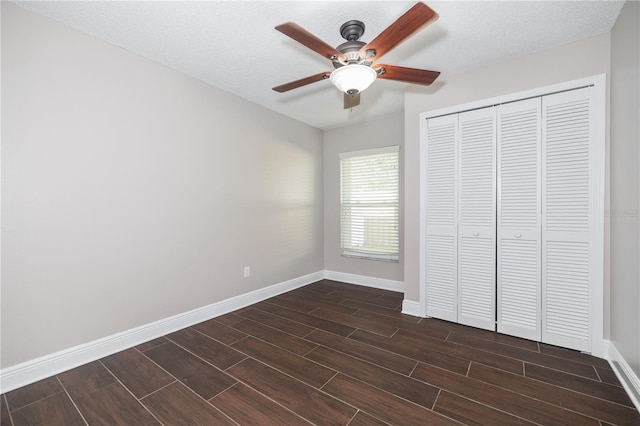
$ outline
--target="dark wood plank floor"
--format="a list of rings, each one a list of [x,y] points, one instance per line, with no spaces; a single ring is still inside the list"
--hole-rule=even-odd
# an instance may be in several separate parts
[[[606,361],[577,352],[433,319],[421,319],[401,314],[402,294],[324,280],[174,333],[2,395],[1,426],[38,425],[153,425],[196,424],[285,425],[296,424],[339,425],[424,425],[457,424],[504,425],[518,424],[565,425],[640,425],[640,417]]]

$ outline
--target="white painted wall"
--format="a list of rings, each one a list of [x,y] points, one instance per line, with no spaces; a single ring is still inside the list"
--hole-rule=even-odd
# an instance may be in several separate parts
[[[419,218],[421,186],[420,182],[419,117],[420,113],[508,94],[609,72],[610,66],[610,33],[489,66],[470,72],[452,76],[442,75],[438,81],[428,88],[417,87],[408,89],[405,95],[405,170],[404,273],[405,299],[414,302],[419,301],[420,294],[419,277],[419,248],[420,222]],[[608,318],[608,298],[605,296],[605,337],[607,336]],[[608,270],[605,264],[605,293],[608,293]],[[605,228],[605,240],[608,240],[607,230]],[[605,258],[609,248],[605,247]]]
[[[640,3],[633,1],[626,3],[611,33],[611,218],[611,341],[633,371],[640,377],[640,205],[640,106]]]
[[[323,205],[322,132],[222,91],[146,59],[2,1],[2,229],[1,368],[6,367],[232,297],[323,269]],[[242,278],[244,265],[251,265],[251,278]]]
[[[347,127],[324,131],[324,240],[325,244],[324,251],[325,270],[360,275],[396,281],[403,281],[403,257],[402,248],[403,244],[402,219],[403,182],[402,147],[404,143],[404,121],[402,113],[391,116]],[[400,159],[400,243],[401,250],[399,262],[390,262],[350,258],[341,256],[340,239],[340,170],[339,153],[348,152],[397,145],[401,146]]]

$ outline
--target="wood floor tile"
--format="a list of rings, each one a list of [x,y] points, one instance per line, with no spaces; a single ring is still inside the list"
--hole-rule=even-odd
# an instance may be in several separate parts
[[[145,355],[170,373],[176,378],[203,398],[207,400],[213,397],[236,383],[236,381],[225,373],[171,342],[146,351]]]
[[[362,311],[379,315],[379,316],[393,318],[399,320],[403,320],[409,323],[417,324],[420,320],[420,318],[404,314],[395,310],[377,305],[359,301],[355,301],[350,299],[347,299],[340,304],[348,307],[360,309],[354,314],[363,317]]]
[[[319,347],[308,354],[306,357],[331,368],[345,375],[353,378],[427,408],[431,409],[438,393],[439,389],[395,372],[391,371],[327,348]]]
[[[403,297],[402,293],[372,287],[357,285],[346,285],[342,282],[330,280],[324,280],[321,285],[324,288],[333,290],[333,292],[340,291],[358,296],[357,299],[361,297],[376,298],[393,295],[397,297],[401,300]]]
[[[346,315],[350,315],[356,312],[358,309],[323,301],[319,298],[303,294],[295,294],[293,295],[289,295],[285,297],[286,300],[293,302],[300,306],[304,306],[307,313],[317,309],[321,309],[340,313]]]
[[[540,381],[558,386],[606,400],[631,407],[633,407],[633,403],[629,398],[623,388],[598,381],[586,379],[582,377],[563,373],[550,369],[536,365],[525,363],[525,376]]]
[[[327,286],[327,280],[322,280],[315,282],[308,285],[304,287],[306,290],[310,290],[316,292],[327,294],[328,294],[335,290],[335,288],[333,287]]]
[[[352,356],[405,375],[409,375],[416,365],[416,361],[357,341],[320,331],[316,331],[305,337],[309,340],[321,345]]]
[[[447,391],[489,406],[535,423],[547,425],[557,424],[572,425],[599,425],[597,420],[569,411],[557,406],[536,400],[509,390],[472,378],[463,376],[434,367],[421,362],[410,376]]]
[[[229,326],[234,324],[243,320],[244,318],[237,314],[237,312],[232,312],[227,314],[219,316],[215,318],[216,321],[224,325],[228,325]]]
[[[619,380],[612,369],[599,367],[595,367],[599,377],[602,382],[607,383],[618,386],[622,386]]]
[[[1,396],[0,394],[0,426],[11,426],[13,425],[8,408],[5,396],[3,393]]]
[[[390,304],[396,304],[396,309],[400,308],[402,304],[404,298],[402,293],[391,292],[393,293],[386,295],[384,295],[378,298],[376,304],[382,304],[379,302],[383,302],[385,304],[389,303]]]
[[[204,400],[180,383],[176,382],[140,400],[153,414],[157,418],[165,425],[234,425],[236,424],[216,408]]]
[[[115,377],[98,361],[92,362],[62,373],[57,376],[65,388],[72,398],[78,397],[84,394],[88,394],[104,387],[116,381]]]
[[[21,426],[25,425],[34,426],[43,426],[58,425],[71,426],[80,425],[84,426],[86,423],[68,396],[65,392],[60,392],[18,409],[11,411],[14,426]]]
[[[274,345],[279,346],[293,353],[300,355],[304,355],[317,346],[296,336],[294,336],[283,332],[257,322],[245,319],[245,320],[233,325],[233,328],[258,338]]]
[[[113,374],[138,398],[140,398],[165,386],[176,380],[155,364],[139,351],[135,349],[128,349],[115,354],[101,359],[102,364]]]
[[[8,406],[11,411],[51,396],[64,391],[60,383],[56,377],[50,377],[11,391],[5,394],[7,400]]]
[[[491,352],[458,344],[452,342],[426,337],[426,336],[416,339],[415,334],[401,330],[393,336],[392,340],[396,340],[401,344],[413,344],[414,346],[421,347],[427,351],[436,351],[459,358],[474,361],[499,368],[518,374],[523,374],[523,363],[521,360],[505,356]]]
[[[234,348],[252,357],[269,365],[278,370],[312,386],[318,388],[322,387],[336,372],[331,369],[294,354],[285,350],[251,337],[238,342],[233,345]]]
[[[479,426],[492,425],[535,425],[533,423],[498,410],[446,391],[442,391],[438,397],[434,409],[434,411],[461,422],[466,425],[475,425]]]
[[[349,423],[348,426],[384,426],[389,424],[381,420],[377,419],[372,416],[361,411],[358,412],[354,417]]]
[[[259,310],[265,312],[269,313],[273,313],[281,309],[281,307],[276,305],[271,304],[265,301],[264,301],[251,305],[251,308]]]
[[[273,314],[295,321],[296,321],[305,325],[345,337],[357,330],[353,327],[347,326],[336,322],[326,320],[308,314],[290,310],[285,308],[281,308]]]
[[[339,374],[326,384],[323,390],[341,400],[391,424],[402,425],[441,425],[458,424],[452,420],[412,403],[369,385],[343,375]]]
[[[105,426],[120,425],[161,425],[120,383],[113,383],[103,387],[96,391],[80,397],[74,398],[79,410],[90,425],[101,425]]]
[[[247,336],[246,334],[226,326],[213,319],[191,326],[196,330],[222,343],[229,345]]]
[[[355,316],[340,313],[323,309],[317,309],[309,313],[311,315],[328,320],[340,323],[348,326],[362,329],[389,337],[397,331],[397,327],[393,325],[389,325],[389,321],[384,321],[377,318],[362,318]]]
[[[306,287],[301,287],[288,294],[293,294],[305,296],[314,299],[333,304],[339,305],[347,299],[342,296],[333,295],[333,294],[320,293],[316,291],[309,289]]]
[[[273,305],[290,310],[303,313],[307,313],[317,308],[316,304],[308,303],[302,303],[298,301],[289,299],[284,297],[275,297],[265,301]]]
[[[311,425],[306,420],[283,407],[272,400],[265,397],[256,391],[240,383],[225,391],[212,399],[209,402],[240,425],[253,425],[257,426],[268,425]]]
[[[346,298],[354,298],[363,302],[388,308],[393,309],[397,308],[400,302],[395,299],[384,298],[380,296],[371,296],[364,294],[360,294],[354,291],[346,291],[344,289],[340,290],[336,290],[329,294],[333,295],[338,296]]]
[[[465,376],[471,362],[467,359],[464,359],[441,352],[435,351],[425,350],[423,345],[420,343],[408,341],[401,342],[368,332],[360,330],[356,330],[349,338],[393,353],[399,354],[414,360],[419,361],[451,371]],[[416,336],[416,341],[422,339]]]
[[[482,365],[472,364],[469,373],[469,377],[542,401],[596,418],[618,424],[633,424],[634,418],[640,425],[640,416],[634,409],[558,387],[529,378],[515,375]]]
[[[420,336],[424,336],[438,339],[442,340],[446,340],[451,332],[448,330],[441,328],[432,326],[433,323],[427,322],[420,322],[415,324],[405,321],[401,321],[398,325],[401,330],[407,331]]]
[[[241,317],[255,321],[279,330],[286,333],[301,337],[305,336],[314,330],[314,328],[305,325],[298,322],[291,321],[284,318],[254,309],[245,309],[238,313]]]
[[[452,357],[452,361],[455,361],[455,366],[462,367],[465,363],[457,360],[475,361],[498,367],[511,372],[523,374],[523,365],[522,361],[485,351],[456,344],[452,342],[431,338],[427,336],[420,336],[400,329],[390,340],[393,350],[400,351],[405,351],[402,347],[412,348],[414,354],[422,352],[427,353],[428,357],[433,358],[426,362],[430,363],[442,361],[443,359],[442,355],[438,357],[433,357],[435,352],[439,352],[447,357]],[[362,340],[362,337],[369,337],[358,331],[349,337],[355,340]],[[417,358],[422,360],[420,355],[413,355],[421,358]]]
[[[310,386],[288,376],[252,359],[248,359],[228,369],[228,372],[241,381],[263,394],[270,395],[275,401],[304,418],[317,425],[346,425],[351,418],[356,414],[356,409]]]
[[[135,346],[135,348],[142,352],[149,349],[167,342],[167,340],[164,336],[159,338],[143,343],[139,345]]]
[[[186,328],[177,332],[168,335],[167,338],[176,344],[222,370],[224,370],[234,364],[243,360],[246,356],[229,347],[199,332],[192,328]]]
[[[322,299],[322,293],[319,297],[306,293],[290,294],[283,295],[284,299],[310,307],[314,309],[324,309],[336,312],[343,314],[350,315],[358,310],[357,309],[331,302],[327,302]],[[341,296],[335,298],[342,300]]]
[[[462,345],[501,355],[539,365],[597,380],[598,378],[593,366],[562,359],[557,357],[495,342],[491,342],[487,340],[457,333],[452,333],[447,340]]]
[[[410,321],[405,318],[406,316],[399,312],[392,311],[398,315],[394,317],[385,316],[377,313],[365,310],[360,310],[352,315],[355,317],[361,318],[376,323],[382,323],[392,327],[406,331],[410,331],[421,336],[426,336],[436,338],[441,340],[445,340],[449,333],[444,330],[424,327],[414,321]]]
[[[611,367],[605,359],[595,357],[578,351],[546,344],[539,342],[540,352],[568,360],[604,368],[610,369]]]
[[[421,325],[445,329],[451,333],[469,335],[493,342],[518,347],[536,352],[539,352],[537,342],[503,334],[492,331],[479,329],[472,327],[433,318],[422,318],[419,324]]]

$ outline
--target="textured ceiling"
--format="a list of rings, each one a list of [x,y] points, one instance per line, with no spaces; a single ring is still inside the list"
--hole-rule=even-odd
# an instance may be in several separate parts
[[[362,20],[367,25],[362,41],[370,41],[415,3],[404,1],[326,1],[322,2],[302,1],[195,1],[38,1],[15,3],[26,9],[48,16],[65,24],[136,53],[288,116],[322,129],[339,127],[402,111],[404,91],[408,84],[381,80],[362,93],[362,104],[352,110],[342,110],[342,94],[326,80],[282,94],[271,91],[272,87],[333,68],[330,62],[275,30],[274,26],[289,21],[295,22],[331,45],[336,46],[344,42],[339,33],[340,24],[352,19]],[[439,20],[419,32],[383,57],[383,63],[442,71],[437,82],[446,82],[448,76],[611,31],[624,1],[472,1],[426,1],[440,16]]]

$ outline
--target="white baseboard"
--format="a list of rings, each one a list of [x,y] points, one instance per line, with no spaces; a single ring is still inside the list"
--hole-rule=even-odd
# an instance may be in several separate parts
[[[404,298],[402,306],[402,313],[405,314],[414,316],[419,317],[424,317],[425,313],[422,305],[418,302],[405,299]]]
[[[638,411],[640,411],[640,378],[635,373],[630,366],[622,356],[615,346],[613,342],[609,341],[605,341],[607,358],[618,378]]]
[[[398,292],[404,292],[404,283],[400,281],[378,278],[360,275],[339,272],[326,270],[324,272],[324,278],[337,281],[370,287]]]
[[[323,270],[237,296],[199,308],[86,343],[0,370],[0,393],[4,393],[23,386],[68,370],[184,328],[247,306],[280,294],[320,280],[326,276]]]

